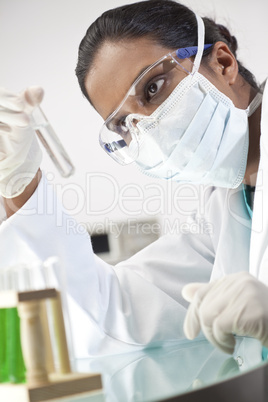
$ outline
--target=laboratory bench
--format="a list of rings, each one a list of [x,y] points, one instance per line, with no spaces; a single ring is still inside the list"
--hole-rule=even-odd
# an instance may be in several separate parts
[[[117,355],[85,359],[79,359],[74,362],[75,370],[82,372],[98,372],[102,374],[103,391],[56,400],[63,402],[141,402],[149,401],[208,402],[230,402],[234,401],[249,402],[263,402],[268,401],[268,361],[259,342],[250,338],[237,337],[235,353],[230,356],[213,347],[209,342],[204,339],[171,343],[165,346]]]

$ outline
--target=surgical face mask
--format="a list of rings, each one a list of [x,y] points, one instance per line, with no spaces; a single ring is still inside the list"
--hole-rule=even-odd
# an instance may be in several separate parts
[[[127,118],[128,125],[139,133],[141,140],[138,156],[136,162],[143,173],[157,178],[170,179],[181,182],[192,182],[231,188],[236,188],[242,182],[246,168],[248,149],[248,116],[255,111],[261,100],[261,95],[257,96],[247,110],[237,109],[230,99],[222,93],[207,79],[198,73],[181,81],[164,103],[155,110],[149,117],[130,114]],[[134,141],[129,147],[135,147]]]

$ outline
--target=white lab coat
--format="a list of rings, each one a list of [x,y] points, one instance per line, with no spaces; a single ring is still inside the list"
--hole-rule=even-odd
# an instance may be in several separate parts
[[[267,241],[268,237],[268,210],[261,207],[268,204],[268,86],[266,86],[263,102],[262,123],[261,160],[254,205],[253,228],[251,232],[251,222],[240,187],[234,190],[211,188],[206,192],[206,209],[204,217],[213,227],[212,234],[194,234],[166,235],[131,258],[113,267],[94,256],[88,234],[67,233],[68,222],[75,225],[75,221],[63,211],[54,194],[52,187],[43,178],[37,190],[21,210],[8,219],[3,221],[0,227],[0,268],[20,262],[38,258],[42,261],[52,255],[58,255],[66,273],[76,356],[118,353],[185,339],[182,326],[187,306],[181,295],[181,289],[186,283],[194,281],[208,281],[225,275],[243,270],[249,271],[268,284],[268,271],[266,265],[268,261]]]

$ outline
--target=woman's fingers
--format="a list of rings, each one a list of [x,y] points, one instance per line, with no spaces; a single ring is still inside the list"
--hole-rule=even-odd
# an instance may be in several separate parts
[[[4,109],[0,109],[0,123],[9,127],[13,126],[20,127],[26,127],[29,125],[30,121],[29,117],[26,113],[22,112],[15,112],[10,110]]]
[[[23,110],[25,105],[25,99],[21,95],[13,93],[9,91],[2,87],[0,87],[0,109],[2,109],[2,108],[16,112],[19,112]]]
[[[24,93],[24,96],[29,105],[33,106],[33,107],[39,104],[40,104],[43,99],[44,95],[44,89],[39,86],[31,86],[26,89]]]

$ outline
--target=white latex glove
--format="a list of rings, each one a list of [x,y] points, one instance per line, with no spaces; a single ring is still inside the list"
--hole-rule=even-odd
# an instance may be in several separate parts
[[[0,194],[6,198],[10,198],[20,195],[24,190],[27,185],[31,182],[40,166],[42,155],[34,130],[30,127],[30,115],[35,106],[39,104],[42,100],[44,93],[43,89],[39,87],[29,87],[24,92],[17,94],[13,94],[0,87]]]
[[[234,334],[242,336],[249,336],[258,339],[264,346],[268,347],[268,287],[246,272],[242,272],[234,274],[228,275],[217,281],[208,284],[198,283],[192,283],[185,286],[182,291],[183,297],[191,303],[188,309],[184,324],[184,331],[187,338],[192,339],[196,337],[201,329],[206,337],[214,346],[218,347],[225,352],[232,354],[234,350],[235,342]]]

